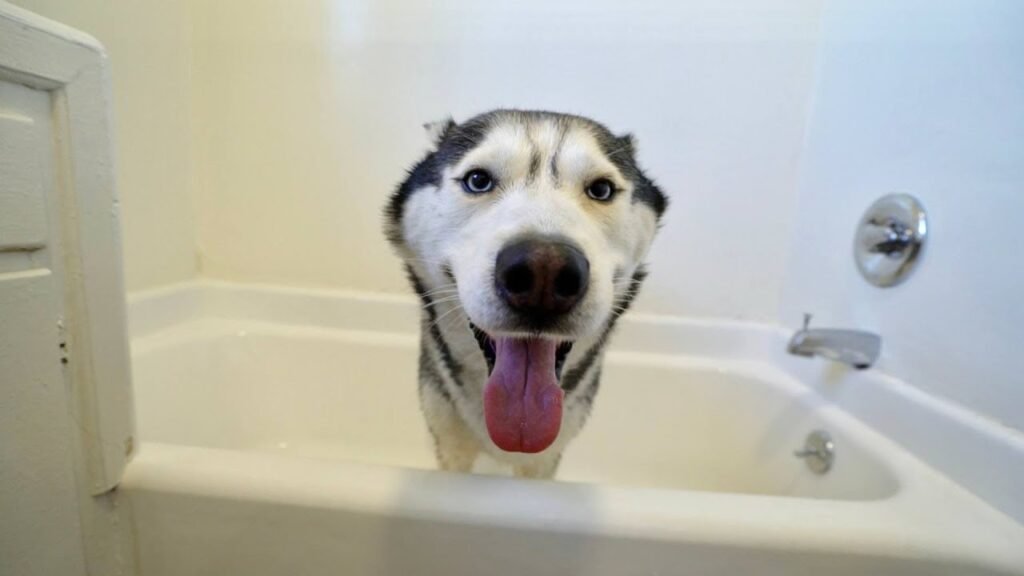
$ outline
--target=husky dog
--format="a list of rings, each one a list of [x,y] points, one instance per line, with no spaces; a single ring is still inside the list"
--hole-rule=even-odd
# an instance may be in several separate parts
[[[565,446],[582,428],[599,386],[604,347],[617,319],[626,311],[645,277],[643,262],[668,201],[637,165],[632,135],[616,136],[601,124],[579,116],[537,111],[495,110],[458,124],[450,119],[428,126],[433,146],[391,197],[385,212],[387,236],[404,261],[409,279],[422,301],[419,395],[441,469],[468,472],[481,452],[512,467],[518,476],[552,478]]]

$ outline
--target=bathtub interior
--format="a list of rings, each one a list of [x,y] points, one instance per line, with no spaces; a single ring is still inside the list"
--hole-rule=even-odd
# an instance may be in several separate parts
[[[266,318],[197,316],[172,321],[164,328],[133,340],[133,364],[139,437],[143,443],[175,444],[422,469],[435,469],[431,440],[419,411],[416,392],[417,336],[410,331],[369,330],[357,320],[331,325],[290,322],[268,322]],[[765,364],[673,355],[615,351],[609,355],[591,417],[580,436],[568,447],[557,477],[561,481],[629,486],[845,500],[881,499],[897,493],[899,482],[875,448],[879,440],[860,423],[828,406],[820,397],[788,375]],[[838,456],[830,473],[816,476],[793,453],[810,430],[827,428],[838,444]],[[477,471],[501,473],[505,472],[482,457]]]

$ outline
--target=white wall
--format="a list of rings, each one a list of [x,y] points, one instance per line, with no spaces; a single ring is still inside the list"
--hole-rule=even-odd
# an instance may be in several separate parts
[[[198,273],[226,279],[404,292],[404,279],[380,232],[380,209],[386,197],[425,148],[420,124],[453,113],[458,119],[497,106],[539,107],[585,113],[640,138],[642,161],[675,200],[651,257],[653,274],[639,306],[655,312],[772,320],[776,318],[789,228],[796,197],[797,158],[812,81],[821,0],[745,0],[674,2],[667,0],[581,0],[414,3],[402,0],[308,0],[285,3],[269,0],[15,0],[19,5],[96,35],[108,48],[113,63],[119,182],[124,211],[126,275],[129,291],[179,281]]]
[[[1024,5],[1016,0],[959,2],[833,0],[825,13],[820,73],[802,168],[800,205],[783,308],[784,321],[796,327],[801,311],[817,313],[816,323],[871,329],[883,335],[883,368],[930,392],[952,400],[1024,431],[1024,244],[1019,237],[1024,210]],[[931,236],[921,266],[905,284],[891,289],[876,289],[860,279],[852,259],[852,233],[864,209],[878,196],[895,191],[915,194],[930,212]]]
[[[115,113],[118,186],[122,204],[126,284],[130,291],[188,279],[196,275],[195,228],[191,198],[190,131],[190,17],[187,0],[12,0],[14,4],[91,34],[105,45],[112,63]]]
[[[405,0],[280,2],[275,0],[195,1],[194,135],[199,239],[203,275],[237,280],[395,291],[407,290],[398,263],[382,239],[380,212],[386,197],[426,148],[421,123],[452,113],[458,119],[498,106],[547,108],[587,114],[639,137],[642,161],[674,199],[652,257],[652,274],[640,307],[677,314],[775,320],[796,193],[797,160],[813,72],[821,0],[745,0],[678,2],[666,0],[569,0],[409,2]]]

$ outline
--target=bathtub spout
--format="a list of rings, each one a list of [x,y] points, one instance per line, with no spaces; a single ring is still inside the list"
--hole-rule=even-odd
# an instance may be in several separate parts
[[[809,329],[811,315],[805,314],[803,328],[794,334],[787,347],[788,352],[795,355],[807,357],[819,356],[831,360],[844,363],[858,369],[866,369],[873,365],[880,355],[881,339],[879,335],[862,331],[839,329]]]

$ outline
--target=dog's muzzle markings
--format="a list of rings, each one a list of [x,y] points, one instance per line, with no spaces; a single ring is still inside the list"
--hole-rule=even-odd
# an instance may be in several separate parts
[[[386,234],[406,263],[408,275],[423,305],[420,375],[421,402],[443,469],[468,471],[481,451],[513,466],[518,475],[552,477],[564,448],[582,427],[597,389],[604,347],[619,316],[628,309],[645,276],[642,262],[667,203],[663,194],[636,164],[632,137],[616,137],[598,123],[581,117],[551,113],[501,110],[480,115],[460,125],[451,121],[430,125],[435,137],[433,149],[414,167],[389,202],[386,212]]]

